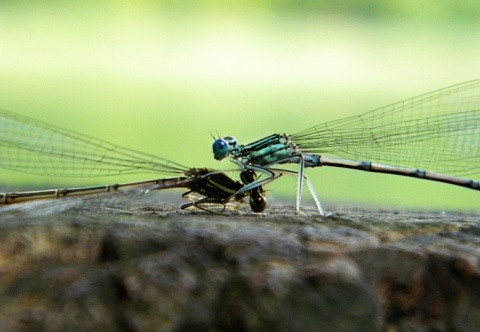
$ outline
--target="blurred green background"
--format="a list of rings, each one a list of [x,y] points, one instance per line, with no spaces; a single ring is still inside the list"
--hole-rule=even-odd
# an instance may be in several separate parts
[[[414,1],[410,0],[384,1],[243,1],[89,1],[75,2],[53,1],[0,1],[0,108],[26,115],[139,150],[162,156],[188,166],[230,168],[228,161],[213,161],[211,150],[212,135],[234,135],[244,144],[275,132],[294,133],[325,121],[360,113],[441,87],[480,77],[480,1]],[[328,204],[347,203],[393,207],[478,210],[478,192],[447,185],[412,179],[354,171],[320,168],[307,171],[320,197]],[[143,175],[111,179],[57,179],[33,176],[0,170],[2,190],[117,182],[144,179]],[[271,199],[291,198],[295,189],[295,179],[282,179],[269,187]]]

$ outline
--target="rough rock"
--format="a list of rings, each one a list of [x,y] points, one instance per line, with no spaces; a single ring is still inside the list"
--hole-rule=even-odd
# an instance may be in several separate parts
[[[253,214],[245,210],[215,214],[202,211],[181,211],[171,204],[160,207],[147,204],[112,209],[86,205],[45,213],[35,205],[26,205],[20,208],[4,209],[0,219],[0,331],[359,331],[480,331],[480,214],[347,210],[322,218],[310,211],[304,216],[295,216],[290,208],[272,207],[264,214]],[[38,213],[23,213],[29,209]]]

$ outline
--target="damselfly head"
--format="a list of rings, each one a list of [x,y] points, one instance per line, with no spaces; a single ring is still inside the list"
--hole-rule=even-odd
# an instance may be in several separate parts
[[[257,213],[263,212],[265,210],[267,203],[265,197],[258,192],[254,192],[250,195],[249,202],[250,206],[252,210],[253,211]]]
[[[221,160],[227,157],[231,151],[231,150],[236,148],[238,146],[238,142],[236,138],[229,136],[227,136],[222,139],[220,138],[215,140],[212,146],[213,154],[214,152],[214,158],[217,160]]]

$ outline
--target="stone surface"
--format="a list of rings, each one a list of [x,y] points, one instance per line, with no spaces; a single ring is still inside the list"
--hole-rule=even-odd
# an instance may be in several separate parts
[[[6,207],[0,217],[0,331],[339,331],[480,331],[480,215],[473,214],[347,210],[322,218],[310,211],[304,216],[297,216],[280,206],[270,207],[265,214],[254,214],[245,210],[215,214],[195,210],[181,211],[172,205],[133,204],[110,208],[93,204],[68,205],[60,210],[47,204],[37,205],[28,203],[19,207]]]

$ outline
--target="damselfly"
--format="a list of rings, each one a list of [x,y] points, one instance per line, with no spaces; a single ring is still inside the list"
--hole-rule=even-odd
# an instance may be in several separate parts
[[[10,193],[0,193],[0,204],[7,204],[39,198],[52,198],[99,193],[135,187],[148,188],[145,190],[156,190],[172,188],[188,188],[189,190],[184,196],[192,192],[202,195],[203,197],[193,202],[183,205],[182,208],[193,206],[201,208],[206,204],[219,204],[224,205],[233,200],[239,201],[250,195],[252,209],[256,212],[262,212],[266,205],[264,192],[261,186],[280,176],[269,170],[253,167],[245,167],[239,171],[242,182],[234,180],[227,175],[227,171],[220,171],[204,168],[189,168],[167,159],[118,146],[105,141],[68,130],[4,110],[0,110],[0,168],[28,173],[52,176],[86,177],[140,173],[153,173],[177,175],[173,178],[161,179],[110,185]],[[266,175],[261,179],[256,178],[256,169]]]
[[[213,146],[214,159],[220,160],[229,157],[245,165],[253,165],[267,168],[274,164],[293,163],[300,163],[296,205],[296,211],[299,212],[304,180],[304,168],[326,166],[349,168],[366,171],[386,173],[443,182],[480,191],[479,181],[458,176],[480,176],[480,80],[473,80],[441,89],[374,110],[361,115],[323,123],[296,134],[274,134],[245,145],[240,145],[235,137],[229,136],[214,141]],[[324,214],[321,206],[317,204],[320,213]]]

